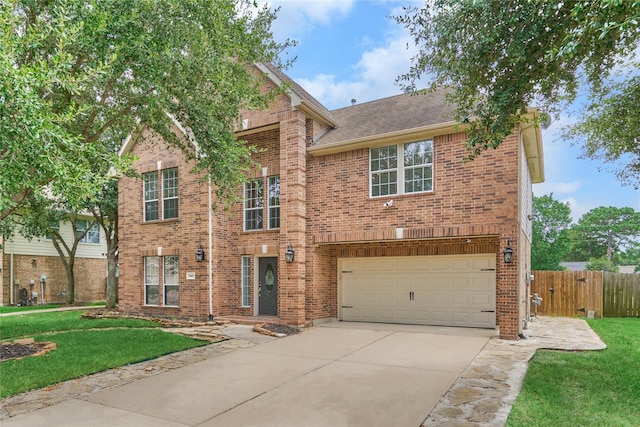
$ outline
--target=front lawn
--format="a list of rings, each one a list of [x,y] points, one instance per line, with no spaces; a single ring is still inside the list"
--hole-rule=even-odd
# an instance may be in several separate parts
[[[206,342],[171,333],[163,332],[156,323],[137,319],[86,319],[81,317],[82,311],[43,313],[5,317],[0,317],[0,335],[3,341],[11,341],[17,338],[32,337],[38,342],[55,342],[58,348],[42,356],[29,357],[19,360],[7,360],[0,363],[0,398],[4,398],[23,392],[112,368],[155,358],[159,356],[207,344]]]
[[[606,350],[578,352],[538,351],[530,363],[521,392],[514,405],[506,426],[638,426],[640,410],[640,320],[633,318],[606,318],[588,321],[590,325],[608,346]]]

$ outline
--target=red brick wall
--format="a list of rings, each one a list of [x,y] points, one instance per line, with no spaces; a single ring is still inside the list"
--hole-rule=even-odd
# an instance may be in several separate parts
[[[192,317],[205,317],[209,313],[208,304],[208,281],[207,262],[196,263],[195,254],[200,243],[205,250],[207,257],[211,256],[211,248],[208,248],[208,208],[207,183],[200,182],[201,175],[190,173],[193,164],[187,164],[179,149],[165,144],[159,136],[145,130],[142,140],[135,145],[132,151],[139,159],[136,163],[136,168],[139,174],[157,170],[157,161],[163,161],[162,170],[178,166],[179,200],[179,219],[143,222],[143,187],[142,178],[122,177],[119,182],[119,255],[120,273],[119,286],[120,306],[124,311],[133,312],[143,311],[157,315]],[[162,255],[179,255],[179,307],[160,307],[144,306],[144,280],[143,257],[157,255],[158,247],[162,247]],[[195,272],[196,280],[186,280],[186,272]],[[224,222],[224,214],[216,211],[216,219],[219,215]],[[160,284],[160,298],[162,302],[162,284]]]
[[[40,276],[44,273],[47,277],[44,288],[45,303],[62,303],[66,302],[67,279],[64,267],[59,257],[55,256],[40,256],[18,255],[13,254],[14,304],[18,304],[18,296],[19,288],[25,287],[29,292],[34,291],[39,293],[38,302],[41,302]],[[106,259],[76,258],[74,270],[75,276],[75,302],[83,302],[104,301],[106,297]],[[3,254],[3,263],[5,267],[2,272],[4,285],[3,290],[3,301],[6,306],[10,304],[10,254]],[[29,285],[30,280],[34,280],[34,286]]]
[[[178,316],[203,317],[209,313],[207,302],[207,263],[194,263],[197,244],[202,243],[213,260],[213,293],[214,315],[253,315],[255,303],[251,291],[251,307],[241,307],[241,255],[279,256],[279,317],[291,324],[337,315],[337,258],[344,256],[408,255],[450,253],[495,253],[498,260],[497,277],[497,320],[502,337],[515,338],[519,330],[518,308],[519,300],[517,259],[518,255],[518,134],[511,135],[497,150],[488,151],[474,161],[464,163],[463,132],[434,138],[434,192],[369,199],[369,151],[365,149],[315,157],[306,155],[305,146],[322,127],[299,112],[290,112],[289,98],[280,95],[269,113],[250,112],[245,114],[251,128],[279,123],[279,128],[242,136],[261,150],[254,156],[259,165],[252,176],[270,176],[279,174],[281,178],[281,228],[274,230],[243,231],[243,207],[240,201],[228,212],[214,211],[214,247],[207,249],[207,190],[198,177],[185,172],[190,169],[177,149],[166,147],[148,133],[148,140],[135,146],[133,151],[140,159],[137,165],[140,172],[155,170],[158,159],[179,168],[180,198],[180,219],[147,224],[142,221],[142,179],[122,178],[120,182],[121,260],[121,306],[126,310]],[[175,253],[180,255],[180,308],[143,307],[143,283],[142,256],[154,254],[161,245],[165,254]],[[517,256],[512,265],[504,265],[500,257],[508,239]],[[289,242],[297,252],[294,264],[284,264],[284,252]],[[389,242],[348,244],[350,236],[362,241],[385,239]],[[406,241],[394,241],[395,228],[404,228]],[[196,280],[185,281],[186,271],[196,272]],[[472,244],[460,245],[460,237],[472,237]],[[392,207],[382,206],[389,199],[395,200]]]
[[[307,251],[315,255],[308,261],[307,284],[310,290],[307,300],[307,318],[336,317],[335,299],[337,292],[336,257],[359,256],[454,254],[456,246],[445,240],[393,242],[396,228],[404,228],[405,237],[436,238],[474,237],[473,244],[461,246],[469,253],[495,253],[497,258],[497,321],[502,337],[516,338],[519,328],[518,310],[519,296],[517,274],[518,234],[518,135],[512,135],[496,150],[488,151],[473,162],[461,162],[466,153],[463,145],[465,134],[458,133],[434,137],[434,192],[409,195],[369,198],[369,150],[365,149],[308,158],[307,191],[308,234],[315,237],[307,241]],[[505,265],[501,258],[508,239],[516,254],[513,264]],[[349,244],[355,240],[378,240],[383,237],[387,242]],[[340,242],[344,244],[317,248],[311,244]],[[384,202],[394,199],[393,207],[384,207]],[[330,276],[318,272],[331,272]],[[362,255],[345,255],[358,252]],[[492,237],[480,237],[487,233]]]

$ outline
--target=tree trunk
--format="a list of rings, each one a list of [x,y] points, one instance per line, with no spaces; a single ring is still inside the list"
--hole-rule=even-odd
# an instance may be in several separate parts
[[[67,277],[67,287],[66,300],[66,304],[74,304],[75,300],[75,280],[74,267],[75,257],[70,254],[68,262],[65,266]]]
[[[107,264],[107,276],[106,299],[106,309],[115,309],[118,301],[118,280],[116,276],[117,261],[115,252],[115,248],[108,247]]]

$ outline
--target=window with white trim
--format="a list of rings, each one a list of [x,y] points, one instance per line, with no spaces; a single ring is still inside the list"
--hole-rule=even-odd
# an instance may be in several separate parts
[[[76,221],[76,236],[80,238],[80,242],[83,243],[100,244],[100,229],[98,223],[90,220],[84,220],[80,219]],[[89,230],[86,228],[90,226]]]
[[[371,148],[370,153],[370,197],[376,197],[424,192],[429,192],[433,190],[433,140],[426,140],[402,144]],[[398,159],[401,152],[402,157]]]
[[[271,229],[276,229],[280,227],[280,176],[273,176],[268,178],[268,228]]]
[[[172,168],[161,171],[161,183],[159,179],[158,171],[150,172],[143,174],[144,214],[144,221],[155,221],[161,219],[171,219],[178,218],[178,172],[177,168]],[[162,212],[162,218],[160,218],[160,212]]]
[[[158,172],[150,172],[143,174],[144,190],[144,221],[153,221],[159,219],[158,210]]]
[[[173,255],[171,256],[165,256],[163,266],[163,280],[164,306],[179,306],[179,280],[178,255]]]
[[[160,274],[159,263],[160,257],[144,257],[144,297],[145,305],[160,305],[159,294],[159,284]]]
[[[144,305],[161,306],[160,289],[160,283],[162,283],[162,295],[163,293],[162,305],[176,308],[179,304],[179,259],[177,255],[172,255],[163,257],[153,256],[143,258],[144,280]]]
[[[250,307],[250,293],[251,285],[250,287],[251,279],[250,275],[251,267],[251,256],[242,256],[242,287],[241,291],[242,299],[242,307]]]
[[[244,228],[246,231],[251,230],[258,230],[263,229],[263,178],[258,178],[244,184]]]
[[[162,170],[163,182],[163,219],[167,219],[178,218],[178,172],[177,168]]]

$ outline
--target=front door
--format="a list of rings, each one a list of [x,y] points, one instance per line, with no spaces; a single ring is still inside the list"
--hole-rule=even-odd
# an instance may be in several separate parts
[[[277,257],[268,257],[266,258],[259,258],[259,285],[258,292],[259,296],[258,300],[259,308],[259,315],[268,315],[277,316],[277,295],[278,291],[277,268]]]

